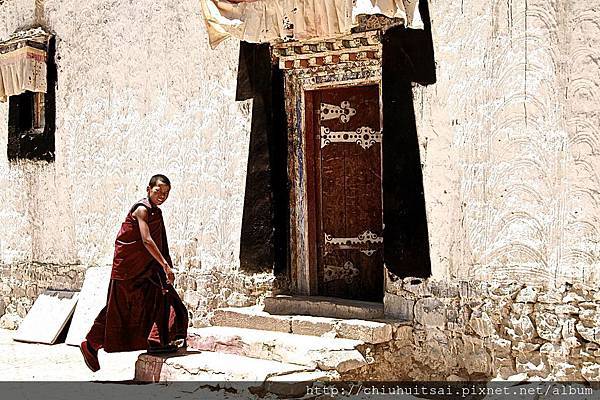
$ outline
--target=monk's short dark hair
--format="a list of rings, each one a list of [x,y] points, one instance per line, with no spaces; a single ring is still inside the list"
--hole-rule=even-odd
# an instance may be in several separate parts
[[[152,176],[150,180],[148,186],[152,187],[156,186],[159,181],[166,185],[171,186],[170,180],[164,175],[160,174],[157,174]]]

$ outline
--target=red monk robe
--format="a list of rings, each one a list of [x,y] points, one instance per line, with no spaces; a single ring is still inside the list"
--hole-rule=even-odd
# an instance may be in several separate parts
[[[94,352],[101,348],[108,352],[143,350],[154,348],[163,348],[178,339],[185,339],[187,335],[188,317],[186,308],[172,285],[168,283],[163,269],[146,248],[143,243],[137,219],[131,214],[142,204],[148,211],[148,225],[152,239],[170,266],[172,265],[168,247],[166,232],[160,208],[154,206],[146,199],[141,199],[131,208],[117,236],[111,277],[106,307],[100,312],[86,338],[87,342]]]

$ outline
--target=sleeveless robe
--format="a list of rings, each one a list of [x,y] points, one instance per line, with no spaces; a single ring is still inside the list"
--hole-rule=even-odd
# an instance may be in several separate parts
[[[151,347],[162,347],[175,340],[187,338],[188,314],[186,308],[172,285],[166,283],[166,276],[163,269],[144,246],[137,219],[131,214],[141,205],[148,210],[148,224],[152,238],[168,263],[172,266],[164,223],[160,208],[154,206],[146,199],[142,199],[132,206],[117,235],[108,295],[107,304],[97,317],[85,340],[96,350],[103,347],[106,352],[145,350]]]

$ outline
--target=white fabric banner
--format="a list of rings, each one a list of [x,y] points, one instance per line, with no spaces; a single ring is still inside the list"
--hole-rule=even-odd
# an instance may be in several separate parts
[[[210,44],[213,48],[226,38],[231,36],[241,40],[258,43],[286,40],[300,40],[333,37],[350,33],[351,28],[357,25],[357,16],[361,14],[381,14],[389,17],[402,19],[407,27],[421,30],[423,26],[418,9],[418,0],[200,0],[208,31]]]

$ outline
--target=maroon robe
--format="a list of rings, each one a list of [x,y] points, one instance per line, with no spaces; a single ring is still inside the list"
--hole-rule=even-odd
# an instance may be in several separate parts
[[[97,317],[85,340],[96,350],[103,347],[106,352],[132,351],[164,346],[175,340],[186,338],[188,322],[187,310],[172,285],[166,283],[166,276],[163,269],[144,246],[137,219],[131,214],[141,205],[148,209],[148,224],[151,236],[168,264],[172,266],[162,214],[161,210],[146,199],[142,199],[134,204],[123,223],[117,236],[110,283],[107,304]]]

